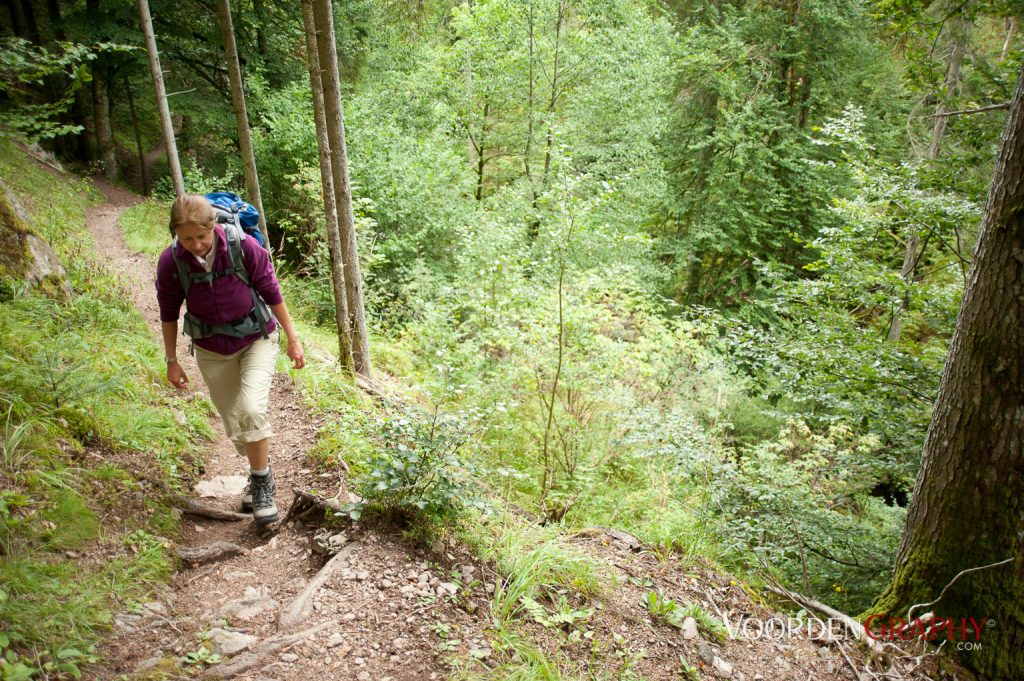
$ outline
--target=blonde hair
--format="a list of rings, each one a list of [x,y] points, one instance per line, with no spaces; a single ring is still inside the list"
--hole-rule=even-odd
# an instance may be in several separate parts
[[[193,194],[183,194],[176,199],[171,206],[169,228],[172,236],[174,236],[177,228],[187,225],[195,225],[209,229],[213,229],[216,222],[216,215],[212,206],[204,196]]]

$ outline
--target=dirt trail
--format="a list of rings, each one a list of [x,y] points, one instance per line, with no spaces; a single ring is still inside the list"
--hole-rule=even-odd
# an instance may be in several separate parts
[[[261,659],[251,670],[232,678],[251,679],[438,679],[446,676],[433,628],[440,621],[462,631],[463,642],[485,644],[480,623],[442,598],[424,598],[425,591],[449,580],[433,563],[437,558],[391,534],[355,527],[347,531],[347,539],[359,541],[345,568],[319,591],[313,615],[295,630],[321,626],[320,630]],[[183,566],[162,593],[139,613],[124,613],[116,617],[113,636],[103,653],[105,665],[92,671],[98,678],[195,678],[201,666],[181,667],[179,659],[214,643],[204,640],[216,628],[228,631],[213,638],[237,639],[249,649],[278,634],[277,616],[327,559],[311,550],[313,529],[297,521],[261,534],[251,521],[227,522],[184,517],[180,545],[194,547],[225,540],[247,548],[248,553],[195,569]],[[292,487],[330,489],[338,484],[334,473],[315,474],[306,456],[320,426],[302,405],[287,373],[275,376],[270,402],[270,418],[276,434],[270,448],[278,489],[276,500],[283,519],[292,503]],[[116,223],[122,212],[141,199],[135,194],[97,181],[108,202],[89,211],[88,227],[111,270],[119,273],[159,344],[159,325],[153,280],[156,265],[149,256],[130,252]],[[241,482],[249,468],[224,435],[219,419],[213,417],[218,434],[206,455],[202,481]],[[205,392],[203,380],[182,338],[176,351],[190,380],[189,393]],[[239,494],[232,492],[204,503],[238,511]],[[415,593],[405,587],[416,583]]]

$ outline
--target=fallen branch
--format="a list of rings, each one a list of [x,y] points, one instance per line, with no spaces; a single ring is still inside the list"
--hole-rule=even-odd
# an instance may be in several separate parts
[[[246,672],[257,666],[263,658],[274,654],[286,648],[309,638],[315,634],[334,625],[333,621],[329,621],[296,633],[284,635],[278,635],[267,639],[252,649],[233,658],[229,661],[215,665],[207,669],[202,677],[213,679],[229,679]]]
[[[240,555],[247,554],[249,550],[236,544],[228,542],[216,542],[209,545],[194,547],[178,547],[175,552],[180,559],[191,567],[201,564],[209,563]]]
[[[862,642],[874,653],[883,654],[883,646],[868,635],[863,624],[858,622],[851,617],[821,602],[780,587],[766,585],[765,589],[789,599],[802,606],[822,613],[833,619],[842,622],[858,641]]]
[[[319,590],[334,573],[338,571],[344,562],[359,546],[358,542],[352,542],[344,547],[322,567],[293,600],[281,612],[278,619],[278,627],[282,630],[291,629],[307,620],[312,613],[313,607],[313,598]]]
[[[232,521],[232,522],[248,520],[252,520],[252,515],[229,511],[210,506],[188,499],[179,506],[184,514],[217,520]]]
[[[337,514],[344,514],[343,504],[336,499],[323,497],[313,492],[306,492],[297,488],[293,488],[294,500],[285,519],[285,525],[292,518],[302,518],[307,517],[312,510],[331,511]]]

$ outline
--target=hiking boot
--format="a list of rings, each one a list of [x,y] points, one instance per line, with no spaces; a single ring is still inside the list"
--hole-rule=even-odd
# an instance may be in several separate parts
[[[242,506],[241,511],[244,513],[251,513],[253,509],[252,492],[252,487],[251,482],[247,482],[243,490],[241,505]]]
[[[266,476],[250,474],[250,488],[252,500],[252,510],[254,521],[258,524],[266,524],[278,520],[278,510],[273,497],[276,485],[274,479],[272,469]]]

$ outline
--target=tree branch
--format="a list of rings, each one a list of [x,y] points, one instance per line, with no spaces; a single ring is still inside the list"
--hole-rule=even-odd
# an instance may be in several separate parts
[[[1011,557],[998,562],[982,566],[966,569],[960,572],[943,588],[938,597],[932,601],[927,603],[915,604],[908,609],[907,614],[906,621],[911,623],[913,612],[918,608],[922,608],[929,607],[940,601],[950,587],[963,575],[969,573],[983,570],[1013,562],[1017,558]]]
[[[923,117],[926,118],[932,118],[947,117],[961,115],[967,115],[996,110],[1006,110],[1010,108],[1010,101],[972,109],[930,114]]]

